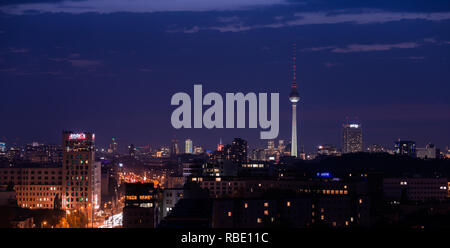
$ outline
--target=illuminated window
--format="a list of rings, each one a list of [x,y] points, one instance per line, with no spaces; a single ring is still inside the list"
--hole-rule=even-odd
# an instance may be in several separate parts
[[[244,208],[248,208],[248,203],[245,203],[244,206]]]
[[[150,195],[143,195],[139,196],[139,199],[142,200],[147,200],[152,199],[152,196]]]
[[[268,210],[264,210],[264,215],[269,215],[269,211]]]
[[[229,211],[228,213],[228,217],[231,217],[232,216],[232,212]]]
[[[266,201],[264,204],[264,207],[268,207],[269,205],[268,201],[267,203]]]
[[[290,201],[287,202],[287,207],[290,207],[291,205]]]
[[[261,218],[257,218],[257,223],[262,223],[262,219]]]
[[[137,196],[133,195],[127,195],[126,198],[128,200],[137,200]]]

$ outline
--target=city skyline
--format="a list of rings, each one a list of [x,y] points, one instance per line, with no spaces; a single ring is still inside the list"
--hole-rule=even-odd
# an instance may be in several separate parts
[[[207,92],[255,92],[280,92],[280,132],[278,139],[290,140],[291,134],[291,103],[287,100],[290,93],[287,88],[292,78],[291,63],[291,43],[296,42],[298,84],[302,101],[297,105],[299,146],[310,152],[319,144],[334,144],[339,146],[341,142],[341,125],[347,116],[357,116],[364,127],[364,141],[366,145],[375,144],[390,146],[399,139],[416,141],[419,147],[431,142],[442,149],[449,145],[450,131],[449,73],[450,36],[447,31],[450,25],[450,9],[444,0],[426,4],[419,1],[404,3],[361,3],[353,0],[338,6],[326,0],[321,3],[307,1],[303,4],[289,3],[282,1],[261,1],[255,6],[249,1],[222,5],[220,0],[204,9],[195,4],[186,9],[170,2],[163,6],[136,2],[121,13],[116,8],[93,1],[72,2],[55,12],[58,1],[30,4],[23,0],[20,4],[1,3],[0,8],[0,91],[4,93],[0,113],[4,117],[0,123],[0,140],[12,143],[26,144],[34,141],[58,144],[60,130],[85,130],[97,133],[99,146],[107,147],[112,136],[116,137],[124,144],[141,144],[170,145],[170,139],[175,136],[181,140],[189,137],[202,146],[213,148],[221,136],[227,144],[235,137],[242,137],[254,146],[264,146],[266,141],[258,139],[258,131],[246,129],[240,130],[175,130],[170,127],[170,96],[179,91],[191,92],[193,84],[201,82]]]

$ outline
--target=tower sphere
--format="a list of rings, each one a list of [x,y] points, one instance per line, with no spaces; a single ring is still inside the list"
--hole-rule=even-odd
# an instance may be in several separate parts
[[[297,88],[293,88],[289,96],[289,98],[290,102],[295,103],[297,103],[300,99],[298,92],[296,89]]]

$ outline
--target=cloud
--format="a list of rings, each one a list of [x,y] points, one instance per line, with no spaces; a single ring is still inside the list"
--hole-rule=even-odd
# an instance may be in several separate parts
[[[0,8],[0,10],[10,14],[25,14],[28,12],[43,12],[60,13],[60,12],[76,14],[91,12],[103,13],[126,12],[141,13],[145,13],[169,11],[202,11],[225,10],[238,10],[258,6],[263,6],[279,4],[287,4],[286,0],[229,0],[225,1],[209,0],[131,0],[99,0],[77,1],[67,1],[48,3],[27,3],[12,5],[8,5]]]
[[[319,51],[330,50],[335,48],[335,46],[324,46],[320,47],[316,47],[306,48],[299,50],[302,52],[314,52]]]
[[[414,42],[402,42],[404,43],[388,44],[353,44],[346,46],[348,47],[340,48],[338,47],[331,50],[331,52],[337,53],[341,53],[362,52],[381,51],[385,51],[393,49],[400,49],[415,48],[419,46],[419,44]]]
[[[68,59],[67,61],[71,63],[73,65],[71,66],[80,67],[92,67],[101,66],[103,63],[101,61],[97,60],[77,59]]]
[[[352,24],[357,24],[361,25],[366,24],[381,24],[390,22],[410,20],[416,20],[437,21],[450,20],[450,12],[413,13],[395,12],[389,12],[378,10],[363,10],[359,13],[348,13],[348,10],[343,10],[338,12],[306,12],[296,13],[292,16],[288,18],[280,18],[280,15],[275,17],[276,22],[267,24],[257,24],[247,25],[238,19],[234,23],[230,22],[221,23],[224,25],[205,27],[200,27],[196,26],[196,31],[195,33],[201,30],[212,30],[222,32],[238,32],[247,31],[255,29],[268,28],[281,28],[308,25],[316,25],[339,24],[345,23]],[[184,29],[178,30],[170,30],[170,32],[184,32]]]
[[[11,47],[13,48],[9,48],[9,51],[12,53],[25,53],[29,52],[29,49],[25,48],[17,48]]]
[[[220,22],[225,23],[236,22],[240,20],[241,19],[237,16],[230,16],[228,17],[219,17],[216,19]]]
[[[407,13],[399,12],[387,12],[376,10],[370,10],[368,11],[363,11],[360,13],[343,13],[329,12],[297,13],[294,15],[297,19],[289,21],[286,24],[290,26],[303,25],[324,24],[352,23],[357,24],[369,24],[382,23],[406,20],[417,20],[440,21],[450,19],[450,12],[442,12],[420,13],[411,12]]]
[[[103,64],[103,62],[99,60],[83,59],[79,59],[80,54],[72,53],[74,54],[70,54],[68,58],[49,58],[49,60],[57,62],[66,62],[71,64],[72,66],[77,67],[95,67],[102,66]]]

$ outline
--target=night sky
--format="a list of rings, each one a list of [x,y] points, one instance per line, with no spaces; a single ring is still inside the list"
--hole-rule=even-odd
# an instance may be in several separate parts
[[[292,42],[297,44],[297,73],[301,102],[299,106],[299,142],[310,152],[319,144],[329,143],[341,147],[341,126],[347,117],[359,120],[363,126],[365,145],[378,144],[390,147],[398,138],[414,140],[420,148],[430,141],[443,149],[450,143],[450,4],[446,1],[409,0],[354,1],[218,0],[182,0],[146,1],[142,0],[14,1],[0,1],[0,140],[22,144],[30,142],[61,143],[61,130],[83,130],[96,132],[98,146],[106,147],[112,137],[116,137],[123,147],[127,144],[159,146],[168,145],[173,137],[183,140],[190,137],[196,145],[214,148],[221,137],[226,144],[234,137],[244,137],[252,147],[265,145],[267,141],[259,139],[260,129],[188,129],[176,130],[171,126],[170,117],[175,107],[170,105],[171,96],[178,92],[187,92],[193,97],[193,83],[202,83],[204,94],[208,92],[280,92],[280,138],[288,140],[290,136],[291,111],[288,99],[292,74],[291,70]]]

